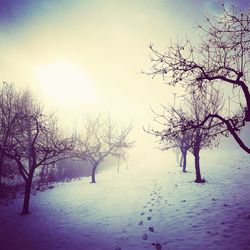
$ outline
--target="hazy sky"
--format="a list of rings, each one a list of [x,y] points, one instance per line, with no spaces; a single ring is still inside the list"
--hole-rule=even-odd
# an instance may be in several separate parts
[[[66,121],[76,121],[78,114],[103,111],[110,112],[112,116],[124,122],[134,118],[139,127],[150,122],[151,115],[149,105],[155,107],[167,101],[173,102],[173,90],[169,90],[162,82],[160,78],[152,80],[150,77],[140,74],[140,70],[146,70],[150,67],[148,46],[151,41],[159,48],[163,48],[171,38],[182,37],[186,34],[193,39],[197,38],[199,33],[194,29],[196,21],[202,20],[203,14],[216,13],[221,7],[222,0],[122,0],[76,0],[72,1],[60,0],[0,0],[0,46],[1,50],[0,71],[0,80],[30,85],[38,93],[39,97],[56,108]],[[241,8],[246,8],[250,5],[248,0],[237,1],[229,0],[224,2],[228,5],[233,4]]]

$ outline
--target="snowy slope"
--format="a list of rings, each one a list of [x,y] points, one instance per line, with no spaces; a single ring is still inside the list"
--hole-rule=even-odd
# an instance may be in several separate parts
[[[202,173],[208,182],[204,185],[192,183],[195,177],[191,162],[188,166],[190,172],[184,174],[176,167],[173,156],[166,157],[166,162],[162,161],[154,164],[148,160],[142,165],[125,170],[118,175],[115,171],[97,175],[97,184],[89,184],[89,178],[69,183],[61,183],[54,189],[32,196],[31,205],[32,214],[25,216],[18,216],[21,206],[21,199],[6,207],[0,207],[0,225],[1,249],[48,249],[121,250],[161,249],[183,249],[250,249],[250,160],[247,154],[232,151],[223,153],[219,151],[214,153],[210,152],[210,159],[205,153],[201,158]]]

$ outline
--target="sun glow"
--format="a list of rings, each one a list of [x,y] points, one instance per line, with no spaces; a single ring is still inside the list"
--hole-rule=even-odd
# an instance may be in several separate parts
[[[51,64],[40,66],[36,69],[36,76],[39,82],[41,88],[43,92],[50,96],[53,100],[60,103],[71,102],[75,103],[84,102],[92,102],[96,101],[97,97],[96,92],[94,89],[85,73],[82,71],[81,67],[71,62],[62,61]]]

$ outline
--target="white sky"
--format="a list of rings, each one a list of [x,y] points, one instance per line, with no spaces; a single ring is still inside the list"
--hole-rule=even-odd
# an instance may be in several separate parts
[[[2,31],[0,43],[3,52],[0,64],[0,75],[2,80],[32,85],[48,102],[54,105],[68,117],[80,113],[103,110],[112,113],[117,117],[140,116],[147,111],[149,104],[159,104],[172,96],[162,84],[160,79],[152,81],[150,77],[140,74],[140,70],[147,70],[150,66],[148,55],[149,51],[148,46],[151,41],[162,48],[169,40],[177,35],[182,36],[194,27],[194,20],[189,19],[193,9],[187,9],[186,17],[180,18],[181,12],[178,8],[178,4],[173,4],[169,1],[80,1],[73,4],[57,4],[53,0],[48,12],[37,12],[38,6],[34,6],[33,13],[29,18],[24,18],[20,24],[10,25],[8,31],[6,28]],[[190,7],[194,7],[190,2]]]
[[[0,80],[22,84],[31,86],[46,105],[56,110],[66,124],[73,124],[86,113],[110,112],[112,118],[125,123],[133,119],[138,132],[137,138],[147,137],[142,133],[142,126],[151,123],[152,116],[149,106],[156,108],[161,104],[168,102],[173,102],[173,94],[176,90],[170,89],[158,78],[153,80],[148,76],[140,74],[140,70],[147,70],[150,66],[148,45],[152,42],[159,48],[163,48],[172,39],[184,37],[185,33],[194,40],[198,37],[195,21],[200,21],[203,14],[216,12],[222,1],[218,0],[209,1],[189,0],[181,0],[173,1],[169,0],[147,1],[138,0],[134,1],[104,1],[99,0],[73,1],[37,1],[33,3],[24,0],[20,1],[15,0],[10,3],[0,3],[0,10],[3,15],[0,19],[0,46],[1,50],[0,71]],[[245,1],[236,1],[242,7]]]

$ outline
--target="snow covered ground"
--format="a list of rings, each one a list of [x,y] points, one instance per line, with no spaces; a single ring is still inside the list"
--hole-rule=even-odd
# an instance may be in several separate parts
[[[249,155],[235,151],[222,152],[215,151],[201,157],[202,176],[208,181],[204,185],[194,183],[194,170],[190,161],[188,165],[189,172],[184,175],[176,165],[173,156],[166,157],[166,161],[149,160],[151,155],[145,155],[146,163],[133,167],[118,174],[114,171],[97,175],[97,184],[89,184],[89,178],[84,178],[80,181],[76,181],[69,183],[61,183],[55,188],[32,196],[31,207],[32,214],[25,216],[19,216],[22,201],[18,199],[7,207],[0,207],[0,249],[6,250],[19,249],[62,249],[105,250],[176,249],[250,249],[250,159]]]

